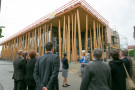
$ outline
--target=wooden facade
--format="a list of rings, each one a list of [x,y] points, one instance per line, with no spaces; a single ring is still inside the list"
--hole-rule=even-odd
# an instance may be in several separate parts
[[[94,48],[101,48],[103,51],[103,58],[105,58],[106,46],[107,41],[106,30],[108,29],[106,29],[108,25],[101,20],[99,19],[91,12],[79,2],[80,3],[77,3],[73,6],[64,10],[64,11],[58,13],[53,16],[55,16],[54,18],[50,18],[43,21],[38,24],[33,26],[27,30],[26,30],[20,34],[17,35],[1,43],[2,46],[1,57],[10,59],[14,59],[17,58],[17,51],[21,49],[27,52],[31,51],[29,50],[34,50],[40,54],[40,55],[44,55],[46,52],[45,48],[45,44],[48,42],[53,42],[54,44],[55,53],[60,55],[60,60],[63,56],[63,53],[66,52],[68,60],[70,60],[74,61],[77,59],[77,55],[79,55],[81,58],[81,54],[82,50],[86,50],[87,53],[90,53],[90,57],[92,58],[92,52]]]

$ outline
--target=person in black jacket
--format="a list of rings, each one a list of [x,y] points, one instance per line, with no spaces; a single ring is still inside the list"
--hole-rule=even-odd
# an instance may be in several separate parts
[[[125,78],[126,80],[126,75],[122,60],[119,59],[119,52],[116,50],[112,50],[110,53],[110,54],[112,61],[109,62],[109,64],[111,69],[112,83],[111,81],[112,85],[111,83],[112,87],[112,90],[126,90],[126,83]]]
[[[52,42],[48,42],[45,46],[45,47],[47,51],[48,52],[44,55],[38,58],[38,59],[35,65],[34,73],[34,77],[36,84],[36,90],[59,90],[58,76],[60,64],[60,60],[58,55],[57,54],[53,54],[54,51],[53,44]]]
[[[126,50],[122,50],[120,53],[120,57],[123,62],[124,63],[129,75],[130,75],[130,63],[128,59],[127,60],[127,55],[128,55]]]
[[[27,87],[28,85],[28,90],[35,90],[36,84],[33,76],[35,64],[37,59],[34,57],[36,57],[36,53],[33,49],[32,51],[30,51],[29,55],[31,59],[29,61],[28,59],[27,66],[26,79]]]
[[[13,64],[14,70],[13,76],[14,82],[14,90],[25,90],[26,87],[24,86],[26,86],[25,81],[25,75],[22,68],[24,65],[21,65],[21,64],[23,57],[23,50],[19,50],[18,53],[19,58],[18,56],[18,58],[14,60]]]
[[[26,90],[26,69],[27,61],[28,53],[26,52],[24,52],[23,56],[24,58],[21,62],[20,66],[22,70],[22,72],[24,76],[24,82],[25,86],[24,84],[24,90]]]
[[[62,66],[63,64],[62,69],[62,73],[63,81],[63,85],[62,86],[64,87],[71,86],[67,84],[68,71],[69,66],[67,58],[67,54],[65,53],[64,52],[64,57],[62,59]]]

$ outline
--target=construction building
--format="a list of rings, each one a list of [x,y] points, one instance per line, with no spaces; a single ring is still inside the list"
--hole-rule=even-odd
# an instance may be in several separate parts
[[[48,42],[53,42],[54,44],[55,53],[59,54],[61,60],[62,56],[63,58],[63,53],[67,51],[67,56],[68,60],[72,60],[72,61],[76,60],[78,54],[81,58],[81,52],[82,50],[86,50],[86,52],[90,53],[90,57],[92,57],[92,52],[94,48],[101,48],[103,51],[103,59],[106,58],[107,37],[107,29],[109,24],[107,20],[104,18],[84,0],[72,0],[72,1],[61,7],[49,14],[48,14],[20,31],[19,32],[0,43],[0,45],[2,45],[1,57],[9,59],[15,59],[17,56],[17,51],[21,49],[28,52],[31,50],[34,50],[40,54],[40,56],[45,54],[46,50],[45,49],[45,44]]]

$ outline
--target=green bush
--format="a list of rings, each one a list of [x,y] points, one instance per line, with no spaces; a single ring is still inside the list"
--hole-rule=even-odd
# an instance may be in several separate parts
[[[134,56],[134,50],[129,50],[128,52],[129,56]]]

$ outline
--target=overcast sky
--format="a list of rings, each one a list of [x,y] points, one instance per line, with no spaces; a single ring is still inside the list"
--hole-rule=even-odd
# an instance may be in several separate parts
[[[0,42],[24,28],[35,21],[49,13],[50,13],[58,8],[63,5],[67,3],[72,0],[2,0],[1,5],[0,22],[0,26],[4,26],[6,27],[3,31],[4,38],[0,39]],[[133,26],[135,26],[135,0],[86,0],[94,9],[100,13],[103,17],[109,21],[109,25],[111,28],[115,28],[119,33],[119,34],[128,38],[128,44],[131,45],[135,45],[135,41],[133,38]]]

